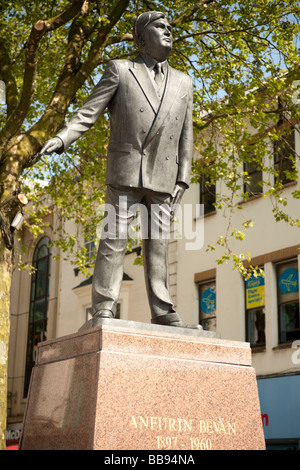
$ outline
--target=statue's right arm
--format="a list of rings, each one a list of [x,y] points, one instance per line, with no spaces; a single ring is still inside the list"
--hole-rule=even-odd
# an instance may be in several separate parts
[[[92,127],[105,109],[113,97],[118,87],[119,81],[118,69],[113,60],[108,65],[100,80],[84,104],[72,117],[62,130],[52,139],[47,142],[43,148],[44,152],[51,153],[55,151],[57,153],[61,153],[64,151],[85,132]]]

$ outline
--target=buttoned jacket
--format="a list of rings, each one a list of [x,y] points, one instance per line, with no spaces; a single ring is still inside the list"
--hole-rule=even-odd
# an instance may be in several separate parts
[[[165,85],[161,101],[157,95],[155,85],[141,56],[132,61],[126,60],[112,60],[108,65],[102,77],[83,106],[77,111],[66,125],[57,135],[63,142],[65,150],[78,138],[94,124],[102,112],[108,107],[110,118],[110,137],[107,155],[106,183],[134,187],[144,187],[155,191],[171,193],[176,183],[182,182],[189,186],[193,144],[193,134],[192,113],[193,91],[192,81],[189,76],[173,68],[166,61],[165,80]]]

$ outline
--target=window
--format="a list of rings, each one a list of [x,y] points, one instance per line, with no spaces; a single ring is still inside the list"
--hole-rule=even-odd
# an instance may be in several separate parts
[[[253,160],[244,162],[244,172],[248,173],[245,178],[244,187],[244,193],[248,193],[248,197],[254,196],[254,195],[262,193],[262,172],[260,164],[256,161],[254,156]]]
[[[215,279],[211,281],[199,284],[200,314],[200,323],[204,330],[216,331],[216,284]]]
[[[282,343],[292,341],[300,338],[299,309],[299,289],[298,266],[297,259],[276,265],[277,276],[278,308],[279,330],[279,342]]]
[[[50,282],[51,250],[50,241],[49,237],[43,237],[38,243],[35,249],[33,257],[33,266],[35,270],[32,275],[29,314],[28,335],[27,342],[26,365],[25,375],[24,396],[25,398],[27,396],[31,372],[35,362],[35,356],[37,344],[47,338],[47,327],[48,305]]]
[[[94,236],[90,233],[88,231],[85,235],[84,240],[84,246],[86,250],[86,254],[87,262],[90,263],[91,263],[95,255],[96,249],[96,244]]]
[[[249,342],[252,348],[265,347],[265,311],[264,276],[260,275],[255,276],[253,275],[245,282],[246,312],[246,341]]]
[[[283,185],[291,182],[295,180],[294,176],[295,172],[294,168],[295,166],[295,133],[294,128],[282,136],[279,140],[274,142],[274,163],[276,172],[275,179],[276,182],[281,182]]]
[[[212,183],[210,177],[203,175],[200,178],[200,204],[204,204],[204,214],[215,212],[216,193],[216,188],[214,183]]]

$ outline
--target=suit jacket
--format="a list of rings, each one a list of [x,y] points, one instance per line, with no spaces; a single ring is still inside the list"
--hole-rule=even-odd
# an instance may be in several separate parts
[[[134,187],[143,187],[160,192],[172,193],[176,182],[182,182],[189,186],[193,144],[192,103],[193,99],[193,87],[191,78],[187,75],[174,69],[167,64],[166,83],[161,101],[157,96],[155,88],[142,57],[138,56],[135,60],[112,60],[108,65],[101,79],[94,89],[84,105],[77,111],[66,125],[57,135],[63,142],[65,150],[78,138],[94,124],[102,112],[108,107],[110,118],[110,136],[107,159],[106,183]]]

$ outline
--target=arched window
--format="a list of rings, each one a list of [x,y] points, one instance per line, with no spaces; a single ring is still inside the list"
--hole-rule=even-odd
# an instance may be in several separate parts
[[[50,285],[51,250],[50,239],[47,237],[43,237],[38,243],[34,251],[33,260],[34,273],[32,275],[29,313],[28,336],[27,343],[26,366],[25,375],[24,396],[27,396],[31,372],[35,362],[35,355],[37,344],[47,338],[47,326],[48,304]]]

